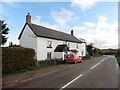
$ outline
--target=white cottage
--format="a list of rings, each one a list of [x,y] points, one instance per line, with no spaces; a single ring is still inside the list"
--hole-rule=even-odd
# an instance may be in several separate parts
[[[35,58],[38,60],[43,60],[53,58],[55,58],[53,57],[57,58],[56,49],[60,46],[62,45],[65,46],[67,45],[69,49],[67,50],[76,51],[76,55],[81,56],[85,56],[86,54],[86,47],[85,43],[80,40],[74,36],[73,30],[72,29],[71,34],[69,34],[62,32],[58,31],[48,28],[41,26],[31,23],[31,17],[29,13],[28,14],[26,17],[26,22],[18,38],[20,42],[20,44],[22,47],[33,48],[35,50],[36,54]],[[60,47],[58,52],[64,52],[60,50],[63,49],[64,51],[63,46],[61,49]]]

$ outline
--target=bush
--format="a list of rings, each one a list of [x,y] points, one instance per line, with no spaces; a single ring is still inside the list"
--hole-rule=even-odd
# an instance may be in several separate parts
[[[18,47],[3,47],[2,50],[2,73],[5,74],[5,73],[18,72],[24,71],[28,69],[30,68],[28,67],[35,66],[35,62],[33,57],[35,56],[35,51],[33,49]]]
[[[38,67],[46,67],[56,65],[64,63],[62,59],[49,59],[51,60],[45,59],[47,60],[38,61]]]
[[[118,49],[117,54],[115,56],[117,59],[117,61],[120,67],[120,49]]]
[[[84,60],[89,59],[92,57],[89,55],[87,55],[81,58]]]
[[[117,61],[120,67],[120,57],[117,57]]]

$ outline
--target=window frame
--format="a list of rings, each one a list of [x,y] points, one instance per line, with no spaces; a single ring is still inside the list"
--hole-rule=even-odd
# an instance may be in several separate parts
[[[47,59],[52,59],[52,52],[47,52]]]
[[[70,43],[67,44],[70,49]]]
[[[76,45],[76,49],[79,49],[79,45],[77,43]]]
[[[52,48],[52,41],[48,40],[47,44],[47,48]]]

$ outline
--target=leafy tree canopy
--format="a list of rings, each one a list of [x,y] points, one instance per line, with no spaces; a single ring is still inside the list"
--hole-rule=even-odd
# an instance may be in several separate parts
[[[4,23],[4,20],[0,20],[0,24],[2,28],[1,28],[0,32],[2,35],[1,39],[2,37],[2,43],[0,44],[4,45],[7,41],[7,36],[6,36],[9,32],[9,28],[8,28],[6,23]]]

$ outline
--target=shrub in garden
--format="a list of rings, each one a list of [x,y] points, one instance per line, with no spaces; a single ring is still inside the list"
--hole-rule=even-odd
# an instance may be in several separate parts
[[[117,59],[119,65],[120,67],[120,50],[119,48],[116,55],[115,55]]]
[[[4,75],[4,73],[19,72],[25,70],[26,70],[31,66],[35,66],[34,55],[35,57],[35,51],[32,49],[20,47],[3,47],[2,50],[2,71]]]

